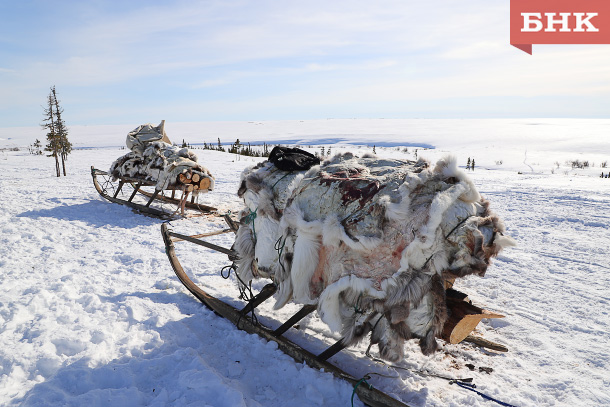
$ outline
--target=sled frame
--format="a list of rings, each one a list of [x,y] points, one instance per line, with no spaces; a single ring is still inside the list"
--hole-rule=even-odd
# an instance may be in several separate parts
[[[258,294],[252,298],[244,308],[240,310],[211,295],[192,281],[183,268],[175,253],[174,242],[181,241],[186,241],[203,246],[227,255],[232,262],[237,258],[237,254],[234,250],[221,247],[205,241],[200,238],[219,234],[219,232],[190,236],[173,232],[167,222],[161,225],[161,232],[164,242],[167,256],[176,275],[189,292],[210,309],[220,316],[229,320],[240,329],[252,334],[256,334],[267,340],[276,342],[280,350],[290,356],[298,363],[304,363],[313,368],[331,373],[335,376],[348,382],[354,387],[354,391],[363,403],[371,407],[408,407],[407,405],[372,387],[361,385],[362,379],[358,379],[327,361],[332,356],[345,348],[341,339],[318,355],[314,354],[291,341],[283,336],[292,326],[316,309],[316,305],[306,305],[275,330],[266,327],[246,316],[269,298],[277,291],[277,286],[273,283],[268,284],[262,288]],[[230,229],[226,229],[222,232],[238,231],[236,225],[225,216]]]
[[[94,186],[99,194],[105,199],[113,203],[117,203],[127,206],[140,213],[165,220],[183,217],[190,217],[185,215],[180,215],[181,206],[194,210],[199,213],[193,216],[199,216],[216,212],[218,208],[202,204],[196,203],[193,196],[190,201],[185,197],[179,199],[175,197],[176,192],[183,193],[181,189],[168,189],[165,191],[171,191],[171,196],[166,196],[163,191],[157,189],[153,192],[143,190],[142,187],[154,187],[155,183],[148,180],[124,177],[120,177],[117,182],[112,181],[112,177],[105,171],[97,169],[92,166],[91,171]],[[175,205],[174,210],[169,210],[159,209],[150,205],[153,203],[166,203],[171,205]],[[133,190],[129,198],[124,199],[122,194],[124,185],[129,185]],[[145,198],[146,203],[140,203],[133,200],[138,193]]]

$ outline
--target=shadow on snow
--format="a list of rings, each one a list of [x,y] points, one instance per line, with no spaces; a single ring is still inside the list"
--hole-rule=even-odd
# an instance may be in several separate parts
[[[212,405],[216,407],[249,407],[294,405],[309,407],[318,406],[320,396],[326,405],[349,404],[352,388],[349,384],[333,377],[330,373],[322,373],[298,363],[280,351],[275,344],[239,330],[228,321],[216,315],[185,293],[149,293],[138,292],[99,298],[116,306],[129,308],[127,298],[149,299],[158,304],[175,304],[184,317],[158,326],[156,316],[136,319],[130,311],[122,320],[129,322],[129,332],[138,335],[138,329],[157,332],[159,336],[137,348],[123,350],[127,355],[108,363],[91,367],[91,358],[86,356],[47,375],[46,380],[36,385],[21,398],[13,400],[12,405],[27,406],[129,406]],[[109,332],[105,340],[96,345],[102,347],[118,345]],[[315,387],[320,395],[312,400],[305,388]],[[303,383],[293,383],[298,376]]]
[[[146,216],[136,213],[126,206],[101,201],[93,200],[85,203],[75,204],[62,204],[53,208],[27,211],[15,216],[24,217],[35,219],[44,218],[52,218],[69,221],[81,221],[97,227],[110,225],[125,228],[133,228],[141,226],[145,224],[161,222],[161,220]]]

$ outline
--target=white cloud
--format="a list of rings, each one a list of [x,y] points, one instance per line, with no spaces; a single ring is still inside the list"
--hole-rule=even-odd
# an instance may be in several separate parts
[[[73,16],[45,38],[56,45],[50,53],[34,53],[10,59],[0,70],[0,86],[5,96],[0,108],[18,105],[39,105],[51,85],[71,89],[71,96],[79,99],[79,108],[106,111],[110,102],[90,95],[100,88],[133,94],[133,109],[167,109],[167,100],[185,100],[185,106],[199,99],[206,108],[219,105],[212,95],[220,90],[227,104],[225,111],[298,111],[316,105],[321,112],[345,111],[349,107],[362,112],[368,107],[456,98],[557,96],[567,106],[570,95],[608,96],[610,89],[610,57],[601,46],[534,46],[534,56],[527,55],[509,45],[508,30],[508,4],[478,0],[471,2],[448,0],[441,4],[402,0],[373,2],[356,0],[289,2],[236,0],[215,1],[190,1],[136,8],[113,15],[114,7],[101,12],[97,3],[80,3],[81,16]],[[158,100],[138,99],[144,88],[164,88],[167,94],[160,94]]]

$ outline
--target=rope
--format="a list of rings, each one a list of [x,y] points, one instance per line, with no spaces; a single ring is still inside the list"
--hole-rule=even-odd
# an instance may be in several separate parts
[[[485,394],[479,391],[475,390],[476,386],[473,382],[473,378],[452,378],[418,370],[413,370],[403,367],[389,364],[382,360],[374,357],[369,353],[372,345],[370,343],[367,349],[365,355],[374,361],[382,364],[390,368],[404,370],[424,376],[439,378],[446,380],[451,384],[456,384],[460,387],[475,392],[487,400],[493,401],[505,407],[516,407],[516,406],[506,403]],[[369,373],[364,377],[370,379],[370,374],[377,374],[384,377],[393,377],[391,376],[387,376],[376,373]],[[383,316],[383,314],[377,321],[372,330],[374,330],[377,325]],[[354,387],[354,392],[359,383]],[[353,394],[352,399],[353,401]]]
[[[392,378],[394,379],[399,378],[399,376],[387,375],[382,374],[373,372],[369,372],[364,375],[363,378],[358,381],[354,387],[351,400],[352,404],[352,407],[353,407],[353,402],[354,394],[355,394],[358,387],[361,383],[366,383],[367,387],[368,386],[369,390],[373,390],[373,386],[369,383],[366,381],[371,379],[371,375],[376,375],[382,377],[388,378]]]
[[[287,237],[284,238],[283,243],[282,241],[282,237],[284,236],[280,236],[280,237],[276,242],[274,246],[274,248],[278,253],[278,262],[282,269],[284,275],[286,275],[286,270],[282,261],[281,260],[281,256],[286,243]]]
[[[252,223],[253,237],[254,243],[256,246],[257,238],[256,239],[255,223],[254,221],[257,217],[257,212],[258,208],[256,208],[253,212],[250,208],[250,213],[243,218],[242,220],[244,224],[248,225],[248,224]]]
[[[468,384],[457,382],[455,382],[459,387],[472,391],[483,397],[484,399],[496,402],[496,403],[506,407],[516,407],[516,406],[503,402],[485,394],[476,390],[475,389],[476,385],[472,384]]]
[[[253,293],[251,288],[251,284],[248,285],[242,280],[237,272],[237,265],[233,261],[232,264],[222,267],[221,272],[221,277],[225,279],[229,279],[231,272],[233,272],[238,281],[238,289],[240,293],[239,298],[246,301],[250,306],[255,297]],[[255,312],[255,307],[251,305],[249,313],[251,314],[250,319],[255,326],[259,325],[259,321]],[[239,324],[243,315],[239,316],[236,326],[239,328]]]
[[[458,223],[445,237],[445,239],[449,239],[447,238],[460,226],[467,221],[470,217],[475,216],[473,215],[469,215]]]
[[[420,370],[414,370],[399,366],[395,365],[389,364],[382,360],[374,357],[370,354],[370,350],[372,346],[372,343],[370,343],[366,350],[365,355],[372,360],[385,366],[389,368],[397,369],[407,371],[418,374],[424,376],[434,377],[446,380],[452,383],[471,383],[473,380],[473,378],[454,378],[442,376]],[[377,321],[373,326],[371,332],[375,332],[374,331],[381,320],[384,316],[382,314]],[[375,372],[370,374],[376,374]]]
[[[364,382],[368,387],[370,391],[373,387],[373,386],[368,383],[367,380],[371,378],[368,373],[365,376],[358,381],[354,387],[351,398],[351,403],[352,407],[354,407],[354,396],[359,385]]]
[[[293,172],[291,171],[289,172],[288,172],[276,181],[271,188],[273,191],[275,187],[282,179],[283,179],[287,176],[291,174]]]

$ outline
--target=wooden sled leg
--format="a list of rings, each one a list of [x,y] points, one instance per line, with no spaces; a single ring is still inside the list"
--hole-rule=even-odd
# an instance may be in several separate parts
[[[321,353],[317,356],[317,360],[325,361],[336,354],[344,349],[345,349],[346,345],[343,343],[343,339],[341,339]]]
[[[305,305],[295,314],[273,332],[273,336],[279,336],[286,332],[290,328],[296,324],[299,321],[305,317],[310,314],[316,309],[316,305]]]
[[[145,205],[147,208],[150,207],[151,203],[155,200],[157,196],[160,192],[160,190],[155,189],[154,193],[152,195],[149,200]]]
[[[240,312],[243,316],[251,312],[262,303],[271,297],[277,290],[277,286],[272,283],[264,286],[262,290],[248,302],[248,303]]]
[[[132,202],[133,199],[137,193],[139,189],[142,185],[142,183],[137,183],[135,187],[134,185],[134,190],[130,197],[129,196],[128,202]]]
[[[115,198],[117,197],[121,190],[124,184],[124,181],[119,181],[119,184],[113,196]]]

